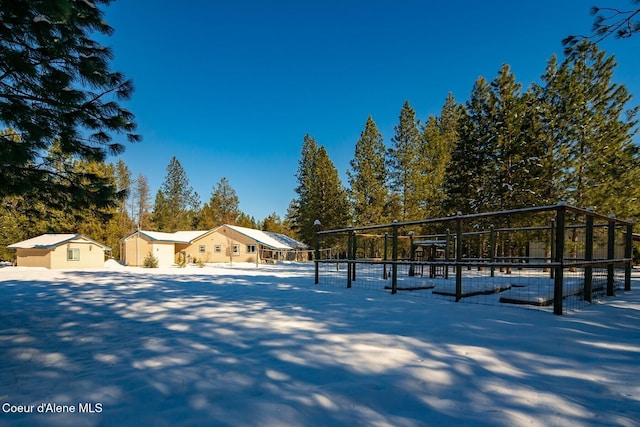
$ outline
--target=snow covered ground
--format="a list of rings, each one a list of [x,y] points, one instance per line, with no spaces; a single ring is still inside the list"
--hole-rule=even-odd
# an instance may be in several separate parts
[[[112,266],[100,271],[66,271],[13,267],[0,268],[0,426],[407,426],[639,426],[640,414],[640,273],[635,269],[632,290],[564,316],[512,307],[465,304],[364,290],[313,285],[313,266],[296,264],[215,266],[155,269],[128,268]]]

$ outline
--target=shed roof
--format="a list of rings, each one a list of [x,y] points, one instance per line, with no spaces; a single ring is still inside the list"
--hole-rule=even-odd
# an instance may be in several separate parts
[[[53,234],[45,234],[6,246],[9,248],[16,249],[52,249],[66,243],[81,240],[93,243],[108,251],[112,249],[107,246],[102,244],[82,234],[70,234],[72,233],[60,234],[55,233]]]

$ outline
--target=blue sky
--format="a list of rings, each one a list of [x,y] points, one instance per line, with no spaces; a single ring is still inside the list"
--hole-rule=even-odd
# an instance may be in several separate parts
[[[540,77],[551,54],[562,56],[561,40],[569,34],[589,34],[593,20],[589,13],[591,5],[630,7],[630,0],[447,1],[441,2],[423,0],[219,1],[120,0],[105,9],[105,19],[115,30],[115,34],[102,42],[115,50],[114,68],[133,80],[137,91],[126,105],[135,115],[143,142],[129,145],[122,157],[136,177],[140,172],[148,178],[152,199],[166,176],[166,168],[172,156],[176,156],[185,170],[192,186],[204,204],[221,178],[226,177],[239,197],[241,210],[260,221],[274,211],[283,218],[289,204],[295,196],[296,172],[304,135],[308,133],[325,146],[346,187],[346,175],[358,138],[371,114],[389,147],[402,105],[408,99],[423,122],[431,115],[438,115],[449,91],[461,103],[467,100],[474,82],[480,75],[492,81],[503,63],[510,64],[518,81],[526,88]],[[635,95],[631,105],[640,104],[640,36],[626,40],[607,40],[600,46],[619,60],[615,81],[623,84]]]

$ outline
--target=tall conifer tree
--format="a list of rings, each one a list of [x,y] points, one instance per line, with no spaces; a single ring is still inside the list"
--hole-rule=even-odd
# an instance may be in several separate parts
[[[495,142],[490,132],[490,123],[491,119],[488,115],[490,100],[490,86],[484,78],[480,77],[475,83],[469,100],[467,101],[458,125],[458,140],[451,153],[451,160],[447,168],[445,183],[446,195],[445,204],[445,213],[449,215],[454,214],[458,211],[465,213],[477,213],[485,210],[490,198],[487,190],[488,182],[491,178],[490,169],[495,154]]]
[[[93,209],[112,206],[121,195],[107,178],[82,171],[79,175],[69,169],[57,170],[55,162],[47,154],[55,142],[62,154],[86,161],[104,161],[107,155],[121,153],[125,148],[119,141],[113,141],[114,135],[120,134],[130,141],[139,141],[133,114],[120,106],[120,102],[131,97],[133,90],[132,82],[121,73],[112,71],[109,64],[114,52],[94,40],[95,34],[112,35],[113,29],[105,22],[101,6],[110,4],[112,0],[81,1],[63,0],[3,0],[0,7],[0,126],[12,128],[18,138],[0,134],[0,197],[19,195],[27,199],[44,201],[51,210],[64,209],[70,212],[85,208]],[[36,216],[47,212],[34,209],[29,214]]]
[[[629,200],[637,200],[639,196],[640,162],[638,155],[638,146],[634,144],[633,137],[636,131],[638,107],[627,108],[632,96],[625,87],[613,82],[613,75],[616,64],[615,59],[588,42],[582,42],[574,47],[575,51],[557,68],[549,67],[543,78],[547,85],[543,94],[547,113],[553,117],[555,125],[560,131],[555,134],[564,156],[563,172],[556,179],[564,200],[581,207],[593,207],[599,212],[616,214],[625,217],[633,217],[640,214],[639,203],[629,203]]]
[[[235,191],[231,186],[227,178],[223,177],[217,184],[213,190],[209,202],[205,204],[202,210],[199,227],[205,229],[210,229],[225,224],[236,225],[242,213],[239,208],[239,199]],[[245,218],[244,223],[248,224]]]
[[[521,84],[517,82],[509,66],[505,63],[491,84],[492,89],[487,114],[490,118],[489,133],[486,138],[494,137],[495,149],[490,179],[486,190],[490,195],[488,209],[501,210],[538,205],[540,201],[538,185],[535,178],[541,174],[540,159],[544,149],[533,132],[530,118],[535,112],[529,107],[531,94],[521,95]]]
[[[359,139],[356,144],[354,157],[350,162],[351,170],[347,171],[350,185],[350,199],[353,210],[354,224],[359,225],[378,224],[386,221],[388,199],[387,172],[385,161],[386,151],[382,136],[371,116],[369,116]]]
[[[399,218],[393,218],[403,221],[419,219],[421,207],[420,191],[423,176],[421,172],[421,137],[419,129],[419,120],[417,120],[415,111],[407,100],[401,110],[398,123],[394,128],[395,133],[392,139],[392,145],[388,150],[388,169],[391,193],[397,198],[400,206]]]
[[[286,218],[292,222],[292,227],[300,239],[309,244],[314,242],[316,231],[314,225],[316,219],[321,221],[322,227],[326,229],[342,227],[349,225],[349,208],[347,192],[340,181],[338,173],[323,146],[319,147],[315,139],[307,134],[304,138],[301,156],[296,176],[299,181],[295,191],[299,197],[291,203]]]
[[[154,221],[158,231],[173,232],[180,230],[187,230],[192,229],[195,225],[195,217],[196,213],[199,209],[199,197],[189,184],[189,180],[182,166],[174,155],[167,166],[167,174],[163,183],[156,197],[156,204],[154,208]]]

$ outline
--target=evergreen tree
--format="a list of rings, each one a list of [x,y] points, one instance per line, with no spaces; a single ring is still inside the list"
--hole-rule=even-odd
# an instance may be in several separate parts
[[[253,222],[241,212],[239,208],[239,200],[235,191],[231,186],[227,178],[223,177],[217,184],[217,186],[212,192],[209,202],[205,204],[202,210],[200,218],[199,227],[205,229],[210,229],[224,224],[235,225],[239,225],[238,222],[241,216],[244,224],[250,227],[254,226]]]
[[[103,13],[97,5],[108,5],[112,0],[85,1],[59,0],[13,0],[0,2],[0,125],[12,129],[13,134],[0,134],[0,199],[10,196],[23,195],[29,208],[34,208],[38,200],[46,202],[47,207],[53,209],[79,210],[112,206],[121,195],[109,180],[100,175],[69,169],[58,170],[52,158],[46,154],[57,140],[61,154],[87,161],[104,161],[107,154],[116,154],[123,151],[124,145],[113,141],[113,134],[122,134],[130,141],[140,141],[140,136],[133,133],[136,128],[133,114],[120,106],[119,102],[130,98],[134,85],[120,73],[111,71],[109,65],[114,52],[91,39],[94,34],[110,35],[114,30],[104,21]],[[30,209],[29,215],[40,215],[45,211]]]
[[[563,172],[556,179],[560,194],[568,203],[583,207],[594,207],[597,212],[614,213],[623,217],[633,217],[640,214],[638,203],[629,203],[629,200],[637,200],[639,193],[640,164],[637,145],[632,141],[636,131],[638,107],[628,109],[627,105],[632,98],[626,87],[612,82],[616,62],[613,57],[608,57],[593,44],[583,42],[575,46],[575,52],[567,57],[558,68],[548,67],[547,72],[543,78],[547,84],[544,93],[547,113],[553,116],[555,125],[560,131],[555,134],[564,156]]]
[[[422,130],[423,145],[422,150],[422,160],[424,180],[422,189],[423,217],[438,217],[445,216],[444,201],[446,197],[445,186],[446,171],[451,159],[451,153],[458,138],[458,124],[463,110],[455,101],[453,95],[449,93],[442,108],[440,118],[430,116]]]
[[[562,92],[556,89],[564,84],[560,82],[564,77],[557,74],[558,66],[557,59],[554,54],[548,62],[546,72],[542,77],[543,85],[533,84],[532,93],[535,98],[535,105],[538,129],[536,133],[539,141],[543,147],[540,159],[540,174],[538,184],[541,205],[551,205],[565,199],[566,189],[563,177],[565,173],[565,165],[569,164],[569,154],[566,147],[561,143],[565,138],[566,128],[560,125],[561,119],[559,107],[562,102]]]
[[[578,36],[572,35],[563,40],[563,43],[566,47],[566,53],[572,54],[573,48],[581,42],[590,40],[597,44],[613,34],[616,38],[629,38],[640,31],[640,8],[632,7],[627,9],[593,6],[591,9],[591,14],[595,16],[592,34],[591,36]],[[630,0],[634,4],[640,4],[640,0]]]
[[[254,217],[250,216],[244,212],[240,212],[236,220],[236,221],[235,225],[247,228],[258,229],[259,227]]]
[[[122,159],[118,159],[115,166],[116,182],[116,186],[119,192],[126,194],[126,198],[123,199],[117,207],[117,220],[119,229],[121,229],[123,233],[127,234],[135,229],[135,224],[130,213],[130,207],[133,203],[132,195],[133,193],[133,183],[130,170],[126,164]]]
[[[145,230],[152,227],[150,208],[150,197],[148,183],[146,177],[140,173],[135,181],[135,184],[133,189],[132,204],[132,212],[131,216],[137,228]]]
[[[261,224],[261,230],[266,231],[274,232],[282,234],[288,234],[289,230],[287,230],[285,225],[278,214],[274,212],[268,216],[263,220]]]
[[[155,230],[162,231],[169,231],[171,227],[169,223],[171,215],[172,215],[163,192],[161,188],[157,190],[155,198],[153,208],[151,215],[151,222]]]
[[[444,205],[446,214],[451,215],[459,211],[463,213],[475,213],[485,211],[488,203],[491,199],[487,189],[491,175],[490,165],[494,163],[495,142],[490,130],[491,118],[488,114],[490,102],[490,86],[484,78],[480,77],[474,85],[470,98],[467,102],[459,121],[458,130],[458,140],[451,153],[451,160],[447,168],[445,183],[446,198]]]
[[[177,158],[174,155],[167,166],[167,175],[156,198],[156,205],[154,208],[154,222],[159,231],[172,232],[192,229],[195,225],[196,213],[199,209],[199,197],[189,184],[189,181],[185,172]]]
[[[544,146],[540,144],[533,132],[531,118],[534,113],[530,107],[531,94],[521,95],[521,85],[517,83],[509,66],[504,64],[491,85],[492,89],[488,107],[489,133],[486,138],[494,137],[495,150],[487,190],[491,196],[487,208],[494,210],[503,210],[538,205],[540,201],[538,178],[541,174],[540,159],[544,151]]]
[[[288,218],[293,222],[293,226],[298,238],[308,244],[313,244],[315,236],[314,220],[320,220],[324,229],[343,227],[349,224],[349,210],[347,193],[341,183],[336,169],[323,146],[318,147],[316,140],[307,134],[304,139],[301,157],[297,173],[298,185],[295,190],[299,197],[289,207]]]
[[[393,218],[403,221],[419,219],[421,215],[421,199],[420,190],[423,186],[425,179],[422,173],[421,138],[419,127],[419,122],[416,118],[415,110],[410,106],[409,101],[406,101],[401,110],[398,124],[394,128],[395,133],[392,139],[392,145],[388,151],[388,169],[390,184],[390,190],[399,200],[400,207],[399,218]]]
[[[386,221],[388,201],[387,172],[385,161],[386,151],[382,136],[379,132],[373,119],[369,116],[359,139],[356,144],[354,157],[350,163],[352,170],[347,171],[350,185],[350,197],[354,218],[354,224],[359,225],[378,224]]]

